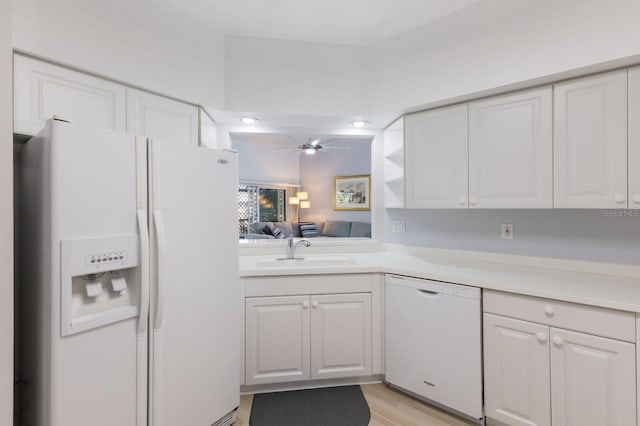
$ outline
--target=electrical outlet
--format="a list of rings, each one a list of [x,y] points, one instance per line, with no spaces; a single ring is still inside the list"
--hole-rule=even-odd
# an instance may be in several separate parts
[[[404,233],[405,231],[405,221],[403,220],[394,220],[393,223],[393,232],[396,233]]]
[[[502,239],[513,239],[514,237],[514,233],[513,224],[502,224],[501,227],[501,235]]]

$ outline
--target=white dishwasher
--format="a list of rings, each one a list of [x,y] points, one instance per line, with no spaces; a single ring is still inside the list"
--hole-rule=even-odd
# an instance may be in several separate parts
[[[482,386],[481,318],[481,292],[479,288],[387,274],[385,296],[385,376],[388,383],[479,421],[483,419]]]

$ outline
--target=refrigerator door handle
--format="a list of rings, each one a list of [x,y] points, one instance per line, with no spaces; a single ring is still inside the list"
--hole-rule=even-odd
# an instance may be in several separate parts
[[[137,331],[139,336],[144,334],[147,329],[148,322],[150,286],[149,277],[149,237],[147,220],[146,215],[146,209],[138,209],[137,214],[138,230],[139,234],[141,259],[140,264],[140,301],[138,327]]]
[[[154,329],[160,329],[162,325],[164,310],[164,268],[165,238],[164,227],[161,210],[157,209],[153,209],[153,216],[155,227],[157,246],[157,291],[156,295],[157,299],[156,313],[154,323]]]

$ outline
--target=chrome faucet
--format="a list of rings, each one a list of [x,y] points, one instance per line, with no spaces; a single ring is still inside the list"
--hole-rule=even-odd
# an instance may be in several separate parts
[[[300,245],[304,245],[305,247],[309,247],[311,244],[311,242],[305,239],[303,239],[294,244],[294,239],[291,235],[287,241],[287,255],[286,259],[288,260],[292,260],[297,259],[301,260],[304,258],[297,258],[295,257],[295,253],[297,249]]]

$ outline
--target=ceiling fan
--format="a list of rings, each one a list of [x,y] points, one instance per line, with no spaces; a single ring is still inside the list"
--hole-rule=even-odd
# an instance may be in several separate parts
[[[329,140],[322,141],[322,138],[315,137],[317,138],[310,137],[308,141],[297,146],[295,151],[301,151],[308,155],[312,155],[318,152],[326,152],[330,151],[339,150],[349,149],[349,147],[335,145]]]

